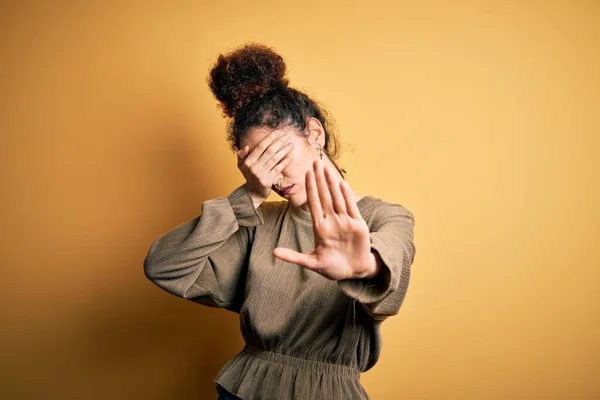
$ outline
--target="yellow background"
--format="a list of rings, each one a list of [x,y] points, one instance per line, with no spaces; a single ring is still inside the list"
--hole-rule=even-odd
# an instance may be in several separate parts
[[[205,83],[208,70],[218,54],[252,39],[275,47],[287,60],[291,84],[322,102],[335,117],[343,147],[341,162],[355,191],[405,205],[415,214],[417,252],[409,293],[400,314],[383,323],[384,349],[379,363],[361,379],[373,399],[588,399],[600,397],[600,250],[599,138],[600,78],[600,2],[582,1],[470,2],[444,1],[292,2],[90,2],[3,2],[0,9],[2,232],[1,398],[23,399],[170,399],[215,398],[213,376],[242,346],[236,315],[178,299],[155,287],[143,277],[142,261],[153,238],[200,213],[203,200],[226,195],[243,181],[225,138],[225,123]]]

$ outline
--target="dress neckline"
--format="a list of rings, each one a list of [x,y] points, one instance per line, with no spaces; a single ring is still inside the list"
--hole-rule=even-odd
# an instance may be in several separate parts
[[[290,209],[292,215],[298,220],[303,222],[312,224],[312,214],[308,211],[306,211],[299,207],[294,206],[288,202],[288,206]],[[357,201],[357,205],[360,210],[364,204],[373,199],[373,196],[367,194]]]

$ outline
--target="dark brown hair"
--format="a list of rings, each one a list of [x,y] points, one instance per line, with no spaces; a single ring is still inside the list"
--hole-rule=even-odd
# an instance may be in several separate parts
[[[233,150],[238,150],[241,138],[252,128],[265,126],[274,129],[288,125],[304,133],[307,119],[313,117],[320,121],[325,131],[325,145],[323,150],[343,176],[346,171],[338,167],[334,160],[338,157],[339,144],[333,132],[325,110],[301,91],[289,87],[286,75],[286,66],[283,58],[270,48],[261,44],[249,43],[225,55],[221,54],[210,72],[208,83],[226,117],[231,118],[228,131],[228,138]]]

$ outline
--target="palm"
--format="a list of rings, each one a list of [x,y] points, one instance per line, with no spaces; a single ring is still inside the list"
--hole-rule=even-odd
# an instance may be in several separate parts
[[[316,163],[313,170],[307,173],[306,184],[309,205],[313,221],[313,228],[315,243],[313,252],[309,254],[303,254],[286,248],[275,248],[274,256],[286,261],[301,265],[333,280],[339,280],[357,278],[365,276],[373,266],[371,262],[370,240],[368,226],[361,216],[352,192],[348,184],[336,175],[329,169],[324,169]]]
[[[317,224],[313,224],[315,240],[315,248],[311,255],[313,255],[317,267],[316,271],[330,279],[339,280],[351,278],[364,267],[368,265],[368,258],[370,251],[370,247],[368,227],[364,221],[348,221],[332,220],[328,217],[325,222],[317,227]]]

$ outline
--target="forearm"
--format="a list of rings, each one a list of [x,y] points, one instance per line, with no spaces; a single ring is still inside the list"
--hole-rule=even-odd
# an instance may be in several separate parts
[[[175,228],[153,241],[144,262],[144,270],[147,277],[158,286],[178,296],[186,297],[191,287],[191,295],[198,296],[206,295],[221,299],[229,299],[237,284],[239,272],[244,266],[253,228],[263,223],[261,211],[254,208],[246,189],[241,186],[231,193],[227,198],[223,197],[208,200],[203,203],[201,215]]]

